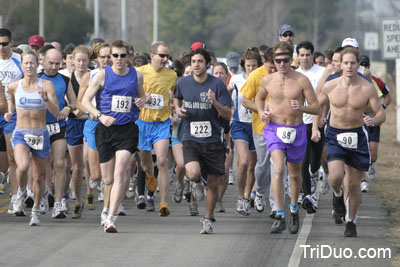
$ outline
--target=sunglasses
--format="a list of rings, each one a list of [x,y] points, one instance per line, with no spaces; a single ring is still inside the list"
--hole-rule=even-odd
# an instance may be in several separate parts
[[[3,46],[8,46],[10,42],[10,41],[6,42],[0,42],[0,45]]]
[[[289,62],[291,58],[289,57],[284,57],[286,58],[279,59],[275,58],[274,61],[275,63],[280,64],[281,62],[286,63],[288,63]]]
[[[128,55],[125,53],[120,54],[114,53],[111,55],[115,58],[120,58],[118,57],[123,58],[124,58]]]
[[[292,37],[293,35],[293,33],[289,32],[287,32],[281,35],[284,37],[289,37],[287,36]]]
[[[111,58],[111,55],[98,55],[98,57],[103,59],[106,58]],[[117,55],[117,54],[116,53],[116,55]],[[121,57],[122,57],[122,56],[121,55]]]
[[[362,62],[361,61],[360,66],[366,67],[369,67],[369,64],[366,62]]]
[[[159,57],[164,58],[169,58],[169,54],[158,54]]]

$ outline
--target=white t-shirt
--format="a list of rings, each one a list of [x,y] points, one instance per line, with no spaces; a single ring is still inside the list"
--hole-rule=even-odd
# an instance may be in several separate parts
[[[11,58],[10,58],[6,60],[0,60],[0,81],[2,82],[4,89],[5,95],[8,101],[8,84],[19,80],[23,77],[23,73],[22,69],[20,65],[21,58],[19,54],[13,52]]]
[[[306,70],[301,69],[301,67],[300,67],[295,70],[297,71],[308,77],[311,83],[314,90],[315,92],[316,90],[319,82],[325,70],[325,67],[317,66],[319,65],[314,64],[310,69]],[[304,124],[311,124],[312,122],[313,115],[309,114],[303,113],[303,120]],[[308,105],[307,100],[304,105]]]
[[[242,105],[243,96],[240,92],[241,88],[242,88],[246,81],[244,72],[241,74],[233,75],[229,83],[229,87],[233,89],[232,94],[232,99],[235,106],[235,111],[233,115],[233,120],[234,120],[246,123],[252,123],[252,110],[248,109]]]

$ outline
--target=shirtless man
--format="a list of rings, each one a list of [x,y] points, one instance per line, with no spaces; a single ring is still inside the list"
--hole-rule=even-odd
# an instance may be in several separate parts
[[[359,67],[359,51],[351,47],[347,47],[341,53],[341,65],[343,72],[342,76],[324,84],[319,99],[322,107],[329,103],[331,114],[326,133],[327,156],[328,160],[329,176],[328,180],[333,190],[333,206],[335,214],[343,217],[346,213],[342,189],[341,188],[345,173],[349,174],[350,179],[348,179],[349,213],[344,234],[347,237],[357,237],[356,224],[356,216],[361,197],[360,185],[362,177],[364,171],[368,171],[370,160],[367,132],[363,125],[372,126],[376,126],[382,124],[386,118],[385,112],[383,110],[376,91],[372,84],[357,74],[357,70]],[[363,114],[369,111],[373,111],[376,115],[372,118]]]
[[[264,77],[255,99],[256,106],[262,121],[270,121],[265,126],[263,134],[268,150],[271,154],[274,163],[273,167],[272,188],[276,204],[277,212],[274,222],[271,228],[271,233],[281,233],[286,227],[284,209],[283,211],[284,193],[284,186],[283,181],[285,157],[289,174],[290,175],[291,195],[289,231],[293,234],[297,233],[299,229],[299,212],[297,202],[302,182],[300,170],[303,159],[306,151],[307,143],[306,135],[307,130],[302,118],[304,113],[317,115],[320,111],[320,107],[311,84],[307,77],[291,69],[291,65],[293,52],[293,48],[288,42],[279,42],[273,47],[274,59],[277,68],[277,72]],[[265,99],[269,96],[269,103],[265,106]],[[303,106],[306,99],[309,106]]]

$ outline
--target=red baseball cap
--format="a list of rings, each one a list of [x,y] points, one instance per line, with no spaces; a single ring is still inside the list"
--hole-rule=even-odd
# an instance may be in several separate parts
[[[191,49],[192,51],[202,48],[206,48],[206,45],[204,43],[200,42],[195,42],[191,45]]]
[[[34,35],[29,38],[29,45],[32,46],[43,47],[44,43],[44,38],[42,36],[38,35]]]

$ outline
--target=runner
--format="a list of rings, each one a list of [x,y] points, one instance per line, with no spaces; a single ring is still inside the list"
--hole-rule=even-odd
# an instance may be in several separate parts
[[[211,221],[213,214],[218,193],[218,177],[224,175],[225,171],[224,167],[225,155],[219,128],[219,115],[225,119],[230,119],[232,102],[230,95],[223,82],[219,79],[207,74],[207,69],[210,64],[211,58],[208,52],[204,49],[200,48],[191,52],[191,65],[193,69],[193,75],[181,78],[178,82],[174,96],[174,105],[176,114],[182,119],[178,135],[183,143],[183,147],[186,175],[192,182],[192,193],[197,200],[201,200],[204,196],[204,191],[201,172],[209,174],[203,177],[207,183],[206,215],[201,221],[203,226],[200,233],[205,234],[211,234],[213,230]]]
[[[5,114],[5,119],[10,120],[15,110],[17,114],[16,127],[13,133],[11,141],[14,149],[17,166],[17,178],[19,186],[16,199],[13,205],[14,214],[18,216],[24,216],[24,198],[26,194],[27,176],[29,167],[32,159],[32,167],[34,202],[31,214],[30,226],[36,226],[40,225],[40,202],[44,188],[44,182],[46,166],[46,159],[50,152],[50,140],[49,133],[46,127],[46,108],[56,117],[59,111],[57,99],[52,82],[37,78],[37,68],[39,64],[38,56],[32,51],[22,55],[21,66],[24,72],[24,78],[9,85],[9,102],[8,113]]]
[[[168,64],[169,52],[168,46],[159,42],[152,45],[151,50],[151,63],[147,65],[137,68],[138,71],[143,73],[144,83],[144,89],[147,96],[152,100],[144,106],[141,110],[139,118],[136,122],[139,128],[139,141],[140,155],[143,170],[147,173],[146,178],[146,183],[148,190],[152,192],[156,191],[157,185],[157,181],[154,174],[152,154],[153,147],[156,155],[158,172],[158,178],[160,194],[160,199],[159,216],[168,216],[170,213],[167,203],[168,194],[170,183],[168,160],[169,140],[171,136],[170,129],[171,121],[169,118],[171,112],[170,105],[170,96],[175,86],[177,79],[177,75],[173,70],[166,68],[166,64]],[[154,202],[154,196],[149,199]]]
[[[293,234],[297,233],[299,229],[299,211],[297,203],[301,187],[301,164],[305,154],[307,146],[307,138],[306,140],[307,129],[302,120],[303,113],[307,113],[316,115],[320,113],[320,108],[315,93],[309,80],[303,75],[294,71],[290,68],[293,52],[293,48],[288,42],[280,42],[273,47],[274,59],[278,72],[264,77],[255,100],[258,112],[263,121],[270,120],[265,127],[263,135],[274,164],[273,169],[272,185],[277,211],[274,222],[271,228],[271,233],[280,233],[286,228],[285,215],[283,207],[284,201],[284,186],[283,179],[284,173],[285,157],[290,178],[291,196],[289,228],[289,232]],[[265,99],[269,96],[269,103],[265,105]],[[309,106],[302,105],[306,99]]]
[[[96,143],[99,153],[101,171],[105,184],[109,185],[113,184],[110,197],[110,208],[108,217],[104,225],[104,231],[111,233],[117,232],[117,228],[115,224],[117,217],[117,209],[125,194],[126,179],[130,179],[126,175],[124,171],[131,154],[137,152],[138,136],[138,127],[133,122],[138,118],[141,106],[144,106],[145,98],[142,74],[138,72],[132,67],[127,65],[129,49],[129,45],[121,40],[112,42],[111,50],[113,65],[104,67],[94,78],[82,99],[82,106],[100,121],[95,131]],[[96,96],[97,109],[91,102],[92,98]]]
[[[358,75],[357,70],[359,67],[359,51],[351,47],[346,47],[341,53],[341,64],[343,72],[342,76],[324,84],[319,99],[322,106],[329,104],[331,113],[326,133],[326,139],[328,159],[329,175],[329,183],[333,190],[333,205],[334,211],[337,215],[342,217],[346,215],[346,210],[343,191],[341,187],[343,182],[345,172],[348,174],[349,218],[347,218],[344,235],[347,237],[357,237],[356,224],[356,218],[357,210],[360,204],[361,196],[360,183],[362,178],[363,172],[367,171],[370,163],[370,156],[368,144],[368,135],[363,125],[372,126],[379,125],[385,121],[386,115],[382,108],[375,89],[370,83]],[[363,113],[371,109],[376,115],[372,118]]]

